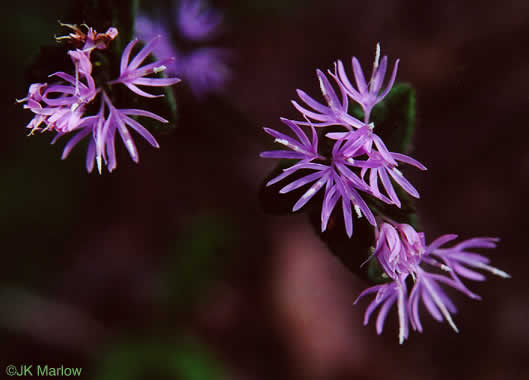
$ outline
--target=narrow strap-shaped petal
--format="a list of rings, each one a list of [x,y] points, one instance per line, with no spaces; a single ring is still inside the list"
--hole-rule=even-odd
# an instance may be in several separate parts
[[[444,321],[443,320],[443,316],[442,315],[435,304],[431,296],[428,292],[423,289],[422,288],[421,296],[423,303],[430,314],[433,318],[440,322]]]
[[[130,41],[125,48],[122,54],[120,65],[120,74],[123,74],[127,69],[128,61],[129,63],[130,54],[133,48],[138,41],[138,39],[133,39],[135,40]]]
[[[359,103],[361,99],[361,96],[359,92],[354,88],[349,79],[345,71],[344,65],[343,64],[341,60],[339,60],[335,63],[338,77],[341,82],[343,86],[351,97],[354,100]]]
[[[154,86],[159,87],[163,87],[172,85],[177,83],[181,81],[179,78],[137,78],[132,82],[136,85]]]
[[[87,172],[91,173],[93,170],[95,158],[95,151],[96,149],[95,142],[91,139],[88,145],[86,159],[85,164]]]
[[[440,247],[441,246],[452,240],[457,239],[458,235],[452,234],[446,234],[439,237],[433,241],[427,246],[425,254],[426,253],[430,253],[434,251]]]
[[[373,73],[370,84],[370,92],[375,96],[377,95],[380,90],[382,86],[387,67],[387,56],[384,56],[381,61],[375,73]]]
[[[163,123],[168,123],[168,120],[154,113],[145,110],[137,109],[119,109],[119,112],[122,113],[126,115],[143,116],[148,117],[154,119]]]
[[[152,146],[156,148],[159,148],[159,144],[149,131],[136,121],[130,118],[131,117],[124,116],[124,119],[125,123],[135,130],[139,134]]]
[[[378,296],[373,299],[368,306],[364,314],[364,318],[363,323],[365,327],[369,322],[369,320],[372,314],[380,304],[382,304],[386,299],[392,295],[390,290],[388,288],[387,290],[388,285],[386,283],[385,285],[381,285],[387,289],[386,290],[380,298]],[[372,289],[377,288],[377,286],[370,288],[366,290],[370,290]]]
[[[117,113],[114,118],[115,122],[117,126],[117,129],[126,148],[127,149],[132,160],[137,163],[139,159],[138,153],[134,142],[121,117]]]
[[[317,74],[319,81],[321,90],[324,97],[329,105],[331,109],[340,110],[341,103],[337,96],[337,95],[331,84],[325,75],[322,71],[318,69]]]
[[[401,203],[394,189],[390,179],[389,178],[385,169],[379,169],[378,172],[383,185],[389,197],[397,207],[401,208]]]
[[[414,197],[416,198],[420,198],[420,196],[418,192],[415,188],[402,174],[398,169],[394,168],[390,170],[389,169],[389,173],[394,180],[408,193]]]
[[[164,95],[163,94],[159,94],[157,95],[148,93],[138,88],[138,87],[131,83],[124,83],[129,89],[138,95],[146,97],[151,98],[163,97]]]
[[[314,181],[321,178],[324,173],[322,172],[315,172],[317,173],[312,173],[296,180],[285,186],[279,191],[282,194],[287,193]]]
[[[296,91],[299,98],[309,106],[314,109],[314,110],[324,114],[329,113],[330,110],[329,107],[324,105],[320,103],[314,99],[301,89],[297,89]]]
[[[373,141],[382,157],[390,164],[396,166],[397,162],[394,160],[386,146],[382,140],[378,135],[374,134],[372,136],[372,141]]]
[[[454,263],[451,267],[453,271],[457,273],[458,275],[474,281],[484,281],[486,278],[483,274],[473,271],[460,264]]]
[[[261,152],[259,156],[262,158],[274,158],[295,159],[302,159],[306,156],[305,155],[299,152],[290,151],[282,150],[279,150],[275,151],[269,151]]]
[[[72,138],[71,138],[65,146],[61,157],[62,160],[66,159],[71,151],[77,144],[80,141],[85,137],[91,132],[91,128],[85,128],[80,131]]]
[[[331,122],[331,121],[328,115],[324,114],[319,114],[311,111],[299,105],[296,101],[292,100],[291,102],[298,111],[302,114],[312,119],[326,123],[327,124],[320,124],[322,125],[313,124],[316,126],[320,126],[331,125],[335,122]]]
[[[323,203],[321,215],[321,231],[324,232],[327,227],[329,219],[335,207],[340,196],[336,190],[336,185],[333,185],[326,193]]]
[[[385,300],[379,311],[377,318],[376,325],[376,330],[379,335],[382,333],[384,324],[388,313],[391,308],[397,299],[397,294],[393,294],[386,300]]]
[[[447,309],[445,304],[442,301],[438,293],[437,294],[431,284],[430,280],[425,276],[423,276],[424,289],[431,297],[436,306],[438,307],[444,318],[453,329],[455,332],[459,332],[456,326],[451,317],[450,313]]]
[[[377,102],[381,101],[389,92],[393,86],[393,85],[395,81],[398,68],[398,65],[400,60],[398,59],[397,59],[394,65],[393,71],[389,81],[386,87],[382,93],[377,97]]]
[[[144,61],[151,52],[156,44],[158,43],[161,38],[160,34],[149,41],[138,53],[133,59],[128,66],[127,70],[133,70],[137,69],[140,64]]]
[[[306,146],[310,146],[312,144],[311,143],[307,136],[299,126],[294,122],[288,119],[282,118],[280,118],[281,122],[282,122],[290,128],[296,135],[301,143]]]
[[[427,170],[427,168],[418,161],[406,155],[398,153],[392,152],[391,151],[391,155],[395,160],[403,162],[416,167],[422,170]]]
[[[419,300],[420,288],[421,288],[420,284],[416,283],[411,291],[410,296],[408,301],[410,312],[410,321],[413,329],[421,332],[423,331],[422,326],[420,319],[419,312]]]
[[[357,58],[353,56],[352,60],[352,64],[354,75],[355,80],[360,94],[364,94],[368,89],[367,90],[367,85],[362,68]]]
[[[106,144],[106,153],[108,162],[107,164],[107,168],[109,172],[112,172],[117,167],[117,163],[115,149],[115,134],[116,128],[114,122],[110,127],[107,133],[108,138]]]
[[[294,213],[296,211],[305,205],[321,188],[325,183],[329,174],[325,173],[324,176],[314,183],[302,196],[296,203],[293,208]]]

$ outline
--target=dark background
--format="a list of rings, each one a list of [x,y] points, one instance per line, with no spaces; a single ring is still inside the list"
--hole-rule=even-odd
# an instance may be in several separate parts
[[[118,170],[108,175],[87,174],[84,169],[84,149],[77,148],[68,160],[60,161],[61,144],[49,146],[50,136],[26,137],[30,113],[14,102],[27,93],[24,71],[43,44],[53,44],[53,35],[62,33],[56,22],[74,2],[31,0],[2,5],[0,28],[3,37],[2,82],[3,135],[0,141],[0,231],[2,251],[0,289],[0,365],[43,364],[83,368],[84,378],[279,379],[521,379],[529,377],[529,319],[527,223],[529,170],[529,4],[526,0],[441,2],[407,1],[258,1],[226,0],[213,3],[227,14],[221,44],[232,50],[233,79],[221,97],[195,101],[176,85],[180,113],[178,127],[167,133],[156,132],[161,148],[157,151],[137,138],[141,163],[134,164],[123,149],[118,149]],[[391,60],[401,58],[398,80],[413,84],[417,92],[418,127],[412,156],[428,166],[429,172],[410,171],[410,178],[420,192],[419,213],[428,242],[445,233],[458,233],[461,237],[498,236],[502,239],[498,249],[487,252],[496,266],[512,274],[510,281],[490,277],[485,283],[468,283],[484,300],[477,302],[451,292],[460,311],[455,317],[460,334],[424,315],[425,333],[413,333],[404,345],[398,346],[396,316],[391,313],[383,334],[377,337],[374,325],[361,326],[366,303],[355,306],[351,303],[367,285],[344,269],[312,231],[305,215],[273,216],[262,213],[256,193],[275,162],[258,158],[258,153],[273,146],[261,127],[280,128],[279,117],[298,117],[290,102],[299,87],[320,100],[315,68],[327,69],[338,57],[348,63],[353,54],[369,68],[377,41]]]

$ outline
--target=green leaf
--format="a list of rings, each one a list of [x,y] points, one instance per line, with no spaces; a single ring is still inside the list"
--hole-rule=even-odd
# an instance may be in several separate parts
[[[374,107],[372,120],[375,122],[375,131],[383,140],[390,151],[408,154],[412,149],[412,140],[415,132],[416,122],[416,113],[415,109],[416,105],[415,95],[415,91],[409,84],[403,83],[396,84],[383,101]]]
[[[412,150],[412,142],[415,131],[416,123],[416,109],[415,91],[408,83],[400,83],[395,85],[383,101],[375,105],[371,114],[371,120],[375,125],[375,131],[382,139],[390,151],[407,154]],[[363,112],[360,106],[355,103],[349,107],[349,113],[358,119],[363,120]]]
[[[215,358],[209,347],[194,338],[180,336],[172,342],[158,340],[146,341],[129,340],[119,341],[107,349],[98,365],[95,378],[103,380],[124,379],[131,380],[149,378],[153,379],[160,378],[174,378],[182,380],[219,380],[226,379],[227,373],[221,362]]]

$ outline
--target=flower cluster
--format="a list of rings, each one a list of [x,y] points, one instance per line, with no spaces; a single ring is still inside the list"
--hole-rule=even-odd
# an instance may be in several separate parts
[[[283,187],[280,192],[285,193],[306,185],[313,183],[294,206],[293,211],[297,210],[307,203],[321,188],[325,187],[321,215],[321,230],[325,231],[330,216],[337,203],[341,201],[347,235],[351,237],[353,230],[352,208],[356,211],[358,217],[364,216],[374,227],[376,224],[374,216],[363,198],[362,193],[368,194],[386,203],[401,207],[401,202],[394,188],[392,180],[412,196],[418,198],[419,193],[398,168],[401,163],[412,165],[422,170],[427,170],[421,163],[406,155],[396,152],[390,152],[382,140],[374,131],[375,127],[370,117],[374,105],[383,100],[392,88],[398,68],[398,59],[395,64],[390,78],[385,87],[383,84],[387,69],[387,57],[380,58],[380,49],[378,44],[371,76],[368,83],[358,61],[355,57],[351,60],[357,89],[352,85],[340,60],[334,63],[334,71],[329,70],[328,74],[338,88],[337,92],[324,72],[316,70],[325,104],[320,103],[301,90],[296,91],[306,107],[293,100],[293,105],[302,115],[305,121],[282,120],[298,138],[296,139],[269,128],[265,128],[266,132],[275,138],[275,142],[284,146],[290,150],[269,151],[261,153],[261,157],[270,158],[297,159],[297,162],[266,184],[269,186],[301,170],[313,172]],[[351,101],[356,103],[362,108],[364,116],[362,121],[349,114],[349,105]],[[332,148],[328,154],[323,153],[319,143],[322,139],[326,139],[321,145],[332,143]],[[331,127],[333,131],[319,137],[315,128]],[[312,134],[311,141],[303,130],[301,126],[310,127]]]
[[[167,67],[167,73],[181,77],[188,83],[195,96],[199,98],[209,93],[216,93],[223,89],[230,76],[230,71],[226,62],[229,56],[225,49],[210,46],[206,44],[219,35],[223,19],[222,14],[216,10],[207,6],[202,0],[181,0],[173,4],[176,12],[173,16],[175,23],[166,23],[162,20],[155,20],[145,14],[140,14],[136,19],[135,26],[136,34],[140,39],[148,40],[157,35],[162,35],[162,41],[152,53],[160,59],[171,57],[177,58]],[[181,43],[177,48],[171,38],[173,29],[177,31]]]
[[[32,134],[36,131],[57,133],[52,143],[66,134],[75,133],[63,150],[62,159],[66,158],[74,146],[86,136],[91,136],[86,157],[86,169],[91,172],[96,162],[100,174],[104,163],[110,172],[116,168],[115,140],[116,130],[134,162],[139,162],[138,152],[127,126],[133,129],[153,146],[158,147],[156,140],[134,117],[139,116],[149,117],[165,124],[167,120],[149,111],[138,109],[121,109],[114,106],[107,91],[111,85],[122,84],[138,95],[146,97],[157,97],[163,95],[152,95],[137,86],[169,86],[181,81],[177,78],[167,78],[147,77],[148,75],[163,72],[173,59],[169,58],[142,65],[161,38],[154,38],[148,43],[131,59],[131,53],[138,41],[134,40],[127,45],[122,54],[120,68],[120,76],[114,80],[98,84],[92,72],[93,66],[91,55],[94,50],[105,50],[118,34],[117,28],[109,28],[106,33],[98,33],[90,27],[85,34],[78,26],[62,24],[72,29],[72,34],[57,39],[68,42],[75,47],[67,52],[74,66],[74,76],[63,71],[49,75],[59,80],[53,83],[35,83],[30,85],[27,97],[18,101],[25,103],[24,108],[31,110],[35,115],[26,127],[30,129]],[[89,107],[96,106],[99,100],[99,111],[95,114],[89,114]]]
[[[267,128],[266,132],[287,149],[262,152],[261,157],[296,161],[265,185],[271,186],[296,173],[295,179],[281,188],[279,193],[286,193],[307,186],[306,190],[294,205],[293,212],[307,204],[323,187],[321,211],[321,230],[325,232],[332,212],[340,201],[347,235],[351,237],[353,230],[353,208],[359,218],[363,216],[374,227],[375,243],[374,251],[367,261],[375,258],[383,272],[377,282],[382,282],[363,291],[355,302],[369,294],[376,293],[375,298],[366,309],[364,323],[368,323],[371,314],[379,307],[376,325],[377,332],[381,334],[388,312],[397,303],[400,344],[409,336],[409,326],[422,333],[422,326],[419,314],[419,303],[423,303],[430,314],[438,321],[446,320],[455,331],[458,331],[451,316],[457,309],[441,286],[451,287],[475,300],[480,298],[463,284],[462,278],[479,281],[486,278],[475,270],[484,270],[505,278],[510,277],[507,273],[488,265],[489,259],[470,250],[477,248],[495,248],[498,239],[485,237],[466,240],[449,248],[442,247],[448,242],[455,239],[457,235],[444,235],[426,246],[424,233],[419,233],[410,225],[395,222],[373,205],[372,199],[366,202],[367,195],[394,207],[401,207],[402,201],[397,195],[395,184],[411,196],[418,198],[419,194],[398,168],[401,162],[426,171],[422,164],[410,157],[398,152],[391,152],[377,134],[371,117],[374,106],[387,96],[395,81],[399,60],[395,62],[390,78],[384,86],[384,80],[388,67],[387,57],[380,58],[380,49],[378,45],[370,79],[366,80],[359,61],[353,56],[352,64],[355,86],[348,77],[343,63],[339,59],[327,73],[316,70],[325,103],[320,103],[300,89],[297,93],[303,104],[293,101],[293,106],[303,115],[303,121],[281,119],[295,137]],[[363,110],[361,119],[351,116],[350,103],[355,103]]]
[[[365,313],[364,324],[368,323],[372,313],[380,306],[376,323],[377,334],[381,333],[389,310],[396,302],[398,311],[399,329],[399,342],[402,343],[408,336],[410,323],[413,329],[422,332],[422,326],[419,314],[419,303],[422,302],[431,316],[440,322],[444,320],[457,332],[458,331],[451,317],[457,310],[455,305],[441,287],[443,285],[451,287],[473,299],[481,299],[463,284],[461,278],[482,282],[486,277],[474,270],[483,270],[504,278],[510,277],[507,273],[488,265],[490,259],[469,250],[477,248],[495,248],[498,238],[483,237],[465,240],[449,248],[441,248],[447,243],[457,238],[457,235],[443,235],[426,246],[423,233],[417,233],[414,228],[407,224],[397,224],[392,222],[382,224],[376,231],[377,243],[373,254],[378,260],[390,282],[373,286],[363,291],[355,302],[368,294],[377,293],[374,299],[368,306]],[[450,275],[427,271],[428,267],[441,269]],[[413,284],[408,297],[408,282]]]

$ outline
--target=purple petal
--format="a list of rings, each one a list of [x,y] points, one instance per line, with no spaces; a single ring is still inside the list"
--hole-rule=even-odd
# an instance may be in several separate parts
[[[159,144],[149,131],[142,126],[141,124],[134,120],[124,115],[124,119],[125,123],[135,130],[139,134],[155,148],[159,148]]]

